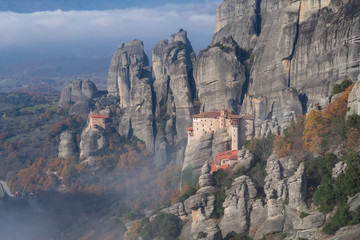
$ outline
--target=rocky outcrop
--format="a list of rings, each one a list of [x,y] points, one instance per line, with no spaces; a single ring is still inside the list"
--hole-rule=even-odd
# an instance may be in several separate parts
[[[247,78],[246,74],[247,70],[244,61],[249,57],[248,53],[241,49],[239,47],[232,37],[222,38],[220,42],[200,52],[197,59],[194,70],[194,75],[199,99],[202,104],[201,109],[203,111],[207,111],[225,109],[238,111],[237,105],[239,105],[243,96],[243,89],[247,82]]]
[[[108,91],[109,95],[118,98],[120,102],[120,107],[123,109],[124,113],[121,117],[120,125],[118,130],[121,135],[126,136],[134,135],[145,142],[147,150],[152,153],[154,152],[154,147],[153,108],[153,98],[151,83],[151,70],[148,59],[144,51],[142,42],[138,40],[134,40],[129,42],[125,43],[118,47],[111,61],[108,76]]]
[[[66,158],[73,155],[77,150],[77,143],[75,135],[72,131],[66,131],[60,134],[60,140],[58,157],[61,158]]]
[[[346,115],[348,117],[351,115],[355,114],[360,115],[360,75],[359,73],[358,79],[350,93],[348,99],[348,104],[347,106],[349,110]]]
[[[201,174],[199,178],[199,184],[200,188],[206,187],[208,186],[212,186],[213,184],[213,179],[211,174],[210,173],[211,168],[208,162],[206,162],[203,166],[201,170]]]
[[[200,175],[200,171],[205,162],[208,162],[206,161],[212,162],[212,149],[213,133],[206,133],[196,142],[192,144],[188,144],[185,151],[185,156],[183,166],[183,170],[190,167],[191,168],[199,175]]]
[[[305,168],[303,163],[301,163],[294,175],[289,178],[287,183],[289,191],[289,205],[288,203],[289,208],[300,210],[306,208],[305,198],[306,194],[306,183]]]
[[[234,231],[240,233],[247,233],[249,227],[249,223],[251,207],[255,200],[257,193],[255,186],[251,179],[247,176],[240,176],[234,180],[230,189],[226,191],[226,198],[223,204],[224,210],[224,215],[220,223],[220,228],[224,237],[228,234]]]
[[[193,75],[193,65],[195,61],[195,54],[188,38],[186,30],[180,30],[179,32],[171,35],[169,40],[162,40],[154,47],[153,54],[153,65],[155,80],[153,84],[154,88],[154,93],[156,97],[156,119],[158,131],[158,142],[160,147],[165,142],[167,146],[176,145],[181,145],[184,149],[187,137],[186,129],[192,125],[192,117],[194,110],[192,102],[194,97],[195,89]],[[162,150],[157,148],[157,152]],[[173,159],[175,156],[171,156]]]
[[[96,97],[98,97],[99,94],[96,86],[92,81],[88,80],[78,80],[76,81],[71,83],[64,88],[61,93],[61,96],[59,104],[60,107],[64,107],[68,104],[76,104],[77,102],[84,101],[88,101]]]
[[[70,107],[68,112],[69,114],[86,115],[91,111],[90,105],[88,101],[79,101]]]
[[[80,156],[85,158],[89,156],[90,154],[91,153],[106,146],[106,140],[104,134],[103,136],[103,132],[96,128],[95,129],[90,126],[90,124],[88,124],[86,128],[83,131],[81,135],[80,148]]]
[[[334,168],[332,170],[332,176],[333,178],[337,178],[338,175],[345,172],[345,170],[347,166],[347,164],[345,162],[341,161],[337,163],[336,163]]]

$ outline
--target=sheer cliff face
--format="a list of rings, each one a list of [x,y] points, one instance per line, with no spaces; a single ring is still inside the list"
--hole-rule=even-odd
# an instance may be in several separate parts
[[[121,118],[121,122],[119,128],[119,133],[126,136],[133,134],[145,142],[148,151],[153,152],[154,150],[153,108],[152,101],[151,78],[151,68],[147,65],[149,64],[148,59],[143,50],[143,43],[137,39],[123,44],[117,49],[112,59],[109,70],[108,79],[108,91],[110,95],[117,97],[120,101],[120,107],[124,110],[124,114]]]
[[[225,37],[232,36],[236,42],[240,42],[242,43],[241,47],[248,49],[254,48],[261,25],[261,20],[259,16],[259,1],[251,0],[228,0],[221,3],[217,10],[216,20],[216,24],[212,41],[211,45],[221,41]]]
[[[217,21],[212,44],[221,41],[222,37],[233,37],[240,48],[253,48],[254,61],[250,73],[250,84],[241,110],[257,115],[256,127],[268,118],[277,118],[281,121],[283,115],[289,112],[301,113],[306,110],[308,104],[318,102],[328,96],[334,83],[345,78],[356,79],[359,72],[360,54],[359,40],[360,32],[359,1],[323,0],[302,0],[294,1],[272,0],[236,0],[225,0],[219,7],[217,11]]]
[[[195,54],[187,37],[186,31],[182,30],[180,32],[171,35],[169,40],[162,40],[156,45],[153,51],[153,66],[155,78],[153,85],[156,98],[156,121],[157,125],[156,148],[156,161],[158,166],[162,166],[167,163],[166,150],[169,146],[173,146],[179,149],[180,156],[172,156],[178,163],[182,163],[183,154],[187,137],[186,129],[192,125],[192,117],[194,110],[192,102],[195,89],[193,75],[193,65],[195,61]]]
[[[222,38],[220,42],[205,50],[201,51],[196,62],[194,74],[200,100],[202,102],[202,106],[201,110],[206,111],[225,109],[236,110],[236,106],[240,104],[242,95],[243,87],[247,80],[245,64],[239,59],[241,50],[232,37]]]
[[[192,121],[191,117],[194,113],[192,102],[194,89],[194,82],[192,73],[195,60],[195,54],[187,37],[186,31],[182,30],[181,31],[170,36],[170,41],[166,40],[160,41],[155,47],[153,51],[153,66],[155,78],[154,86],[154,90],[156,94],[157,110],[156,114],[159,114],[166,109],[168,115],[176,117],[176,123],[175,123],[178,139],[187,139],[186,128],[190,126]]]

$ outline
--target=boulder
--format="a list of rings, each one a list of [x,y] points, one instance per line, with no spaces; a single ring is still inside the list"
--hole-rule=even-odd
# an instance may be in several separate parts
[[[77,103],[75,102],[82,101],[88,101],[96,97],[98,97],[99,94],[95,84],[92,81],[88,80],[78,80],[76,81],[71,83],[64,88],[61,93],[61,96],[59,104],[60,107],[64,107],[68,104]]]

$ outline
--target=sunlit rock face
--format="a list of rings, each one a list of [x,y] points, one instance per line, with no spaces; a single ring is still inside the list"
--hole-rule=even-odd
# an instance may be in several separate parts
[[[77,149],[77,145],[76,138],[74,133],[70,131],[66,131],[60,134],[60,141],[58,157],[61,158],[66,158],[70,156],[74,155]]]
[[[243,93],[243,87],[247,80],[246,75],[246,68],[241,58],[241,54],[246,55],[239,47],[232,37],[224,38],[218,43],[200,52],[195,65],[194,74],[196,84],[198,91],[198,96],[202,104],[201,109],[203,111],[218,111],[222,109],[236,110],[236,106],[240,104]]]
[[[154,48],[152,57],[155,80],[153,84],[156,106],[156,122],[157,126],[156,147],[156,162],[157,166],[163,166],[170,161],[174,161],[178,164],[182,164],[187,137],[186,129],[192,125],[192,116],[194,113],[194,108],[192,103],[195,93],[195,88],[193,76],[193,67],[195,60],[195,54],[187,36],[187,32],[181,29],[180,31],[171,35],[169,40],[161,40]],[[164,153],[166,148],[177,149],[179,154],[170,153],[166,157]]]
[[[119,99],[119,104],[124,113],[121,117],[120,125],[118,130],[121,135],[125,136],[134,135],[145,142],[147,150],[152,153],[154,152],[154,143],[153,112],[153,102],[151,84],[151,67],[149,67],[149,62],[144,50],[142,41],[135,40],[127,42],[118,47],[111,61],[108,76],[108,94]]]

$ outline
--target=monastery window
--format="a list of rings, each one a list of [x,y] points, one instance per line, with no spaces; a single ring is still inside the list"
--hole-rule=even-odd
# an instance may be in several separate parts
[[[211,128],[208,129],[211,131]]]

